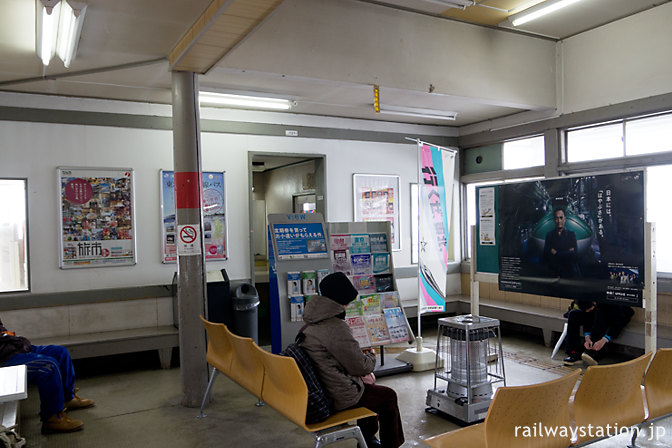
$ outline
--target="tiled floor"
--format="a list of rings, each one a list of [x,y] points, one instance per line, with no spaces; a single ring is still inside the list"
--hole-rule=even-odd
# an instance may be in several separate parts
[[[76,364],[79,376],[80,395],[95,399],[96,407],[72,412],[72,417],[84,420],[85,430],[71,434],[41,435],[38,414],[39,403],[37,389],[29,389],[29,398],[22,403],[21,435],[27,438],[27,447],[105,448],[130,446],[148,447],[313,447],[313,438],[268,407],[257,407],[255,398],[224,376],[217,376],[213,390],[213,401],[207,408],[207,418],[197,420],[198,409],[186,408],[180,405],[180,368],[160,370],[155,353],[150,352],[141,355],[88,360]],[[394,388],[398,394],[407,442],[404,447],[425,446],[421,439],[458,428],[458,424],[446,417],[426,412],[425,399],[427,390],[433,387],[433,371],[401,374],[380,378],[377,382]],[[520,385],[546,381],[568,372],[559,359],[549,360],[551,350],[545,347],[541,338],[505,332],[503,340],[507,385]],[[641,448],[672,446],[672,424],[656,423],[652,431],[665,432],[664,436],[649,438],[649,434],[643,434],[639,441]],[[606,440],[594,444],[595,448],[624,447],[627,436],[616,440]],[[422,324],[427,347],[435,346],[435,334]],[[331,445],[336,448],[357,446],[352,440]]]

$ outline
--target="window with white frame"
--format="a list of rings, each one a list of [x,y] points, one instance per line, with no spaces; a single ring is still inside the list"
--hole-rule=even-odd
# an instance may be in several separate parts
[[[539,166],[543,166],[545,163],[544,136],[538,136],[527,138],[504,142],[502,146],[502,166],[504,170],[518,169],[523,168]]]
[[[567,162],[593,161],[613,158],[625,158],[666,152],[672,154],[672,113],[620,120],[616,122],[571,130],[567,131]],[[659,165],[647,167],[647,221],[656,223],[656,255],[658,272],[672,273],[672,208],[667,205],[667,196],[672,175],[672,165]],[[639,164],[632,167],[638,168]]]
[[[669,199],[670,179],[672,179],[672,165],[662,165],[647,168],[646,186],[647,196],[647,221],[655,223],[656,229],[656,267],[658,272],[672,272],[672,207],[669,206]]]
[[[660,115],[622,120],[615,122],[575,129],[567,130],[567,162],[582,162],[651,154],[672,151],[672,114]]]
[[[25,291],[29,289],[28,272],[27,233],[27,194],[26,187],[28,182],[24,179],[0,179],[0,292]]]

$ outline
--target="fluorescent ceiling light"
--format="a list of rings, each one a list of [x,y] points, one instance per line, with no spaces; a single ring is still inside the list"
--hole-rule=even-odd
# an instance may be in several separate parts
[[[383,114],[413,117],[435,119],[452,121],[456,120],[457,114],[456,112],[445,111],[430,109],[385,105],[380,105],[380,113]]]
[[[509,17],[509,19],[513,26],[518,26],[563,8],[579,1],[580,0],[548,0]]]
[[[67,69],[75,57],[86,10],[86,4],[70,0],[36,0],[36,52],[46,67],[57,53]]]
[[[476,2],[473,0],[423,0],[427,2],[440,5],[455,8],[465,9],[468,6],[473,6]]]
[[[199,94],[199,103],[204,104],[224,106],[231,106],[247,108],[273,109],[276,110],[288,110],[295,106],[296,102],[286,99],[248,96],[201,91]]]

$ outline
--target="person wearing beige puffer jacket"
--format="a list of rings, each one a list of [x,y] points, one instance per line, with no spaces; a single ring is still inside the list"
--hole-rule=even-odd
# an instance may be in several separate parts
[[[396,393],[392,388],[374,384],[365,384],[361,377],[372,373],[376,364],[375,350],[369,349],[363,351],[351,333],[345,321],[345,307],[356,298],[358,293],[345,274],[339,272],[326,276],[319,284],[321,295],[311,297],[304,309],[303,318],[307,325],[303,331],[305,338],[300,345],[308,354],[315,366],[321,381],[327,393],[333,400],[335,411],[362,406],[377,412],[378,416],[357,420],[368,447],[397,448],[403,444],[404,438]],[[375,436],[380,423],[380,442]]]

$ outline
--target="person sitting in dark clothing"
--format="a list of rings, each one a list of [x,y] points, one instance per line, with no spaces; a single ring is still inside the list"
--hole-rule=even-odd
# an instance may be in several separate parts
[[[590,365],[597,365],[602,355],[605,346],[619,335],[622,330],[629,322],[634,313],[631,307],[622,305],[603,303],[587,300],[579,300],[574,308],[567,313],[568,323],[566,345],[565,349],[567,356],[562,362],[566,365],[573,365],[582,360]],[[583,325],[584,335],[583,341],[580,336],[580,329]]]
[[[405,441],[396,392],[391,388],[376,384],[372,374],[376,364],[376,355],[373,349],[362,349],[345,321],[346,306],[357,297],[358,292],[344,273],[337,272],[326,276],[319,284],[320,295],[311,296],[304,310],[303,318],[307,325],[304,331],[305,338],[301,345],[314,363],[321,381],[334,404],[334,410],[339,411],[354,407],[365,407],[377,413],[377,416],[360,419],[357,423],[363,434],[367,447],[399,448]],[[374,436],[379,430],[380,441]]]
[[[35,346],[27,339],[7,330],[0,320],[0,367],[5,367],[26,364],[27,384],[37,384],[40,400],[40,417],[42,421],[42,433],[48,433],[77,431],[83,429],[83,421],[71,419],[64,411],[92,407],[95,401],[80,397],[75,393],[79,390],[75,387],[75,374],[71,358],[66,348],[58,345]]]

